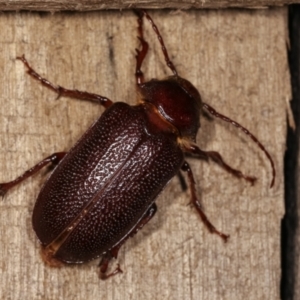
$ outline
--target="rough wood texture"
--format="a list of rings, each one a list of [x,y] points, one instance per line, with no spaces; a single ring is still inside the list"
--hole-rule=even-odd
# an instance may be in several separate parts
[[[203,149],[218,150],[232,166],[258,177],[257,184],[252,187],[247,183],[234,178],[213,163],[191,161],[200,195],[207,214],[216,227],[232,236],[227,244],[204,228],[190,202],[188,192],[182,192],[175,177],[157,201],[159,210],[155,218],[120,250],[118,261],[125,272],[103,283],[97,278],[97,261],[85,265],[53,269],[44,265],[39,255],[39,244],[31,228],[31,214],[36,196],[47,175],[45,171],[26,182],[6,195],[0,210],[0,277],[0,299],[7,299],[241,299],[279,299],[280,263],[280,221],[283,214],[283,190],[282,159],[285,148],[286,98],[290,97],[289,77],[286,55],[286,9],[257,11],[221,11],[157,12],[151,13],[165,39],[170,54],[181,76],[186,77],[198,87],[203,99],[223,113],[241,122],[261,139],[275,160],[277,171],[275,187],[270,190],[271,173],[269,164],[265,157],[249,139],[230,126],[219,121],[209,121],[203,118],[201,131],[198,136],[198,143]],[[54,82],[66,87],[90,91],[104,95],[114,100],[135,103],[136,99],[134,78],[136,37],[136,16],[129,12],[101,12],[74,14],[9,13],[0,15],[0,29],[1,50],[0,68],[2,83],[0,87],[0,181],[12,179],[44,157],[56,151],[68,150],[103,109],[95,104],[66,99],[55,100],[56,96],[28,76],[22,63],[15,60],[15,56],[25,54],[30,63],[42,74]],[[171,75],[164,63],[159,46],[150,27],[146,22],[146,36],[151,48],[143,70],[148,78]]]
[[[272,6],[281,6],[293,3],[299,3],[299,0],[292,1],[288,0],[237,0],[233,1],[229,0],[189,0],[181,1],[183,0],[163,1],[143,0],[139,1],[133,0],[103,0],[95,1],[89,0],[85,1],[71,0],[64,0],[56,1],[46,0],[48,1],[40,0],[36,1],[28,0],[17,1],[13,0],[7,1],[0,0],[0,10],[19,10],[42,11],[61,11],[65,10],[86,11],[109,9],[122,9],[143,8],[148,9],[167,8],[180,9],[203,8],[227,8],[232,7],[255,8],[264,8]]]

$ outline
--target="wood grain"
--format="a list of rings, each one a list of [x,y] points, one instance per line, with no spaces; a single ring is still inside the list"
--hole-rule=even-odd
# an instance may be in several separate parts
[[[286,54],[286,8],[259,11],[229,10],[219,11],[155,12],[151,13],[165,39],[170,55],[181,76],[189,79],[199,89],[204,101],[247,127],[264,143],[274,159],[277,171],[275,187],[270,190],[271,172],[267,159],[248,138],[225,123],[204,119],[197,140],[202,149],[219,151],[232,166],[258,178],[257,184],[252,187],[247,183],[234,178],[214,164],[191,160],[199,193],[207,214],[216,227],[231,236],[227,245],[218,237],[207,232],[189,201],[189,193],[181,190],[175,177],[158,200],[158,212],[155,218],[120,250],[118,261],[125,273],[104,282],[98,281],[96,261],[85,265],[53,269],[44,265],[39,255],[39,244],[31,228],[31,212],[40,187],[47,176],[46,170],[8,193],[1,204],[0,217],[1,246],[0,251],[0,299],[7,299],[238,299],[279,299],[280,263],[280,221],[283,214],[283,188],[282,161],[285,148],[286,99],[290,97],[289,77]],[[0,15],[0,31],[0,69],[2,81],[0,88],[0,181],[11,180],[43,158],[54,152],[68,150],[103,109],[95,104],[62,98],[56,101],[56,96],[28,76],[22,63],[15,60],[16,56],[24,54],[35,69],[50,80],[63,86],[98,93],[117,101],[136,102],[134,71],[135,65],[134,56],[137,45],[136,18],[132,12],[104,12],[47,14],[33,13],[5,13]],[[148,23],[145,35],[151,46],[144,68],[146,78],[160,78],[171,74],[165,65],[159,46]]]
[[[54,12],[55,11],[87,11],[109,9],[126,9],[139,8],[150,9],[165,8],[182,9],[201,8],[199,9],[208,8],[228,8],[232,7],[249,8],[265,8],[273,6],[281,6],[300,2],[296,0],[233,0],[187,0],[184,1],[180,0],[167,1],[157,0],[143,0],[139,1],[133,0],[100,0],[96,1],[90,0],[84,0],[80,1],[76,0],[36,0],[38,1],[26,0],[19,1],[11,0],[0,0],[0,10],[7,11],[13,10],[48,11]]]

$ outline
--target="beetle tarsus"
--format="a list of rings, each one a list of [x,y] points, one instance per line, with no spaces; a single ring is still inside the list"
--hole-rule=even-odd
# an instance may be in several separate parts
[[[4,198],[5,194],[7,193],[8,189],[5,188],[5,184],[6,186],[5,182],[4,184],[0,184],[0,197]]]
[[[102,272],[101,267],[100,270],[100,274],[99,276],[101,280],[105,280],[120,273],[123,273],[123,270],[121,269],[119,264],[117,264],[117,268],[112,272],[108,274]]]
[[[99,264],[100,271],[99,273],[99,277],[101,280],[105,280],[109,278],[110,277],[117,275],[119,273],[123,273],[123,271],[120,267],[119,263],[117,264],[117,268],[112,272],[108,274],[106,274],[108,267],[109,263],[113,256],[112,256],[110,252],[107,252],[102,258]]]

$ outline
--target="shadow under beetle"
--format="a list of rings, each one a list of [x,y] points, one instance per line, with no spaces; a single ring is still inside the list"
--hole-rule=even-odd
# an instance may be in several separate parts
[[[253,184],[256,178],[248,176],[226,164],[219,153],[211,151],[203,151],[195,144],[200,122],[200,117],[203,108],[214,116],[230,123],[242,130],[264,151],[271,164],[273,175],[270,187],[274,186],[275,170],[272,158],[260,142],[246,129],[236,122],[218,113],[210,106],[202,102],[198,90],[188,81],[180,77],[168,55],[166,47],[158,29],[149,15],[143,10],[138,12],[138,37],[142,48],[136,51],[136,69],[135,73],[137,88],[141,98],[139,103],[133,107],[121,102],[114,103],[106,97],[76,90],[70,90],[53,84],[35,72],[24,57],[18,57],[28,69],[28,73],[47,87],[53,90],[59,95],[85,100],[95,101],[104,106],[106,110],[101,116],[84,134],[68,153],[63,152],[55,153],[46,158],[13,181],[0,184],[0,192],[2,196],[10,189],[49,164],[57,166],[42,188],[34,206],[32,220],[33,228],[42,245],[42,255],[45,262],[52,266],[59,266],[65,263],[82,263],[101,257],[100,268],[100,278],[105,279],[122,271],[119,265],[112,273],[106,274],[109,262],[113,258],[117,258],[120,247],[152,218],[157,210],[155,200],[170,180],[182,170],[187,173],[192,201],[200,217],[211,233],[218,234],[225,242],[229,236],[217,230],[206,217],[196,194],[195,183],[192,171],[185,159],[185,154],[204,160],[212,160],[236,177],[245,179]],[[143,17],[147,18],[159,40],[166,63],[173,75],[165,79],[145,82],[141,67],[148,50],[148,45],[143,36]]]

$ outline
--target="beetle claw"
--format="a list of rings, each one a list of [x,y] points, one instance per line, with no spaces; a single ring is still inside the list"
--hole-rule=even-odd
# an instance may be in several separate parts
[[[227,242],[230,237],[231,236],[226,234],[220,233],[216,233],[223,239],[224,243],[228,243]]]
[[[0,184],[0,197],[4,198],[4,197],[8,190],[4,188],[5,184]]]
[[[63,92],[63,88],[60,86],[58,86],[57,89],[57,95],[56,100],[59,100]]]
[[[257,180],[257,178],[256,177],[248,176],[244,178],[246,179],[246,180],[250,182],[252,186],[254,185]]]
[[[108,274],[104,273],[107,271],[100,268],[102,267],[100,266],[99,278],[102,280],[105,280],[120,273],[123,273],[123,271],[120,267],[120,265],[118,262],[116,269],[112,272]]]

